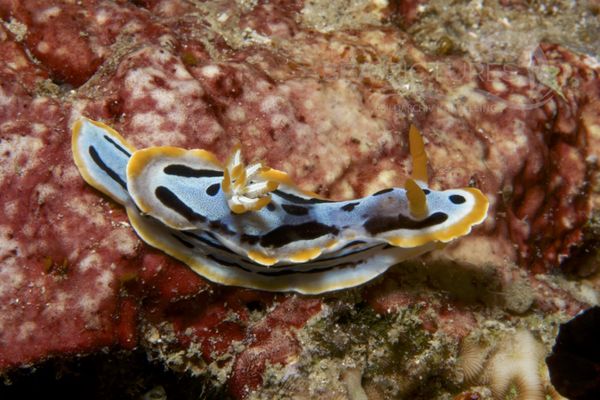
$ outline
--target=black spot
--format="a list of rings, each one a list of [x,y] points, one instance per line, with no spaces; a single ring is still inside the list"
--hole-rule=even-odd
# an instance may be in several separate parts
[[[202,222],[206,221],[206,217],[197,213],[188,206],[175,195],[172,191],[167,188],[163,186],[160,186],[155,189],[155,194],[158,199],[167,207],[178,213],[191,222],[201,221]]]
[[[400,229],[417,230],[437,225],[446,221],[448,217],[447,214],[441,212],[437,212],[420,221],[413,220],[401,214],[396,217],[390,217],[378,216],[369,218],[363,225],[368,232],[373,235],[381,233]]]
[[[191,249],[194,248],[194,245],[187,241],[174,234],[171,235],[186,247]]]
[[[246,303],[246,306],[249,311],[261,311],[265,310],[265,304],[262,302],[257,300],[253,300]]]
[[[206,193],[210,196],[214,196],[218,193],[220,188],[220,184],[218,183],[216,183],[211,185],[206,189]]]
[[[355,207],[359,204],[361,203],[357,202],[354,202],[352,203],[348,203],[341,207],[341,210],[348,212],[349,212],[353,211]]]
[[[226,234],[231,235],[235,234],[236,232],[232,230],[225,224],[218,220],[212,220],[209,222],[209,226],[211,230],[217,231],[217,230],[221,232]]]
[[[281,204],[282,208],[287,214],[298,216],[307,215],[309,211],[308,208],[300,206],[289,204]]]
[[[251,244],[249,245],[253,245],[259,242],[260,238],[261,237],[256,235],[242,234],[240,238],[241,242]]]
[[[178,176],[185,177],[192,177],[196,178],[205,177],[223,177],[223,172],[221,171],[205,169],[195,169],[185,165],[177,164],[172,164],[167,166],[162,170],[165,174]]]
[[[562,396],[575,400],[590,400],[600,398],[600,343],[598,339],[600,335],[600,307],[595,306],[578,315],[566,323],[561,325],[551,354],[546,359],[552,384]]]
[[[271,202],[267,204],[266,208],[270,211],[275,211],[276,209],[275,203],[274,205],[273,202]]]
[[[453,195],[449,196],[449,198],[450,201],[455,204],[461,204],[466,202],[466,200],[463,196],[459,195]]]
[[[389,188],[378,191],[371,196],[378,196],[383,194],[388,193],[394,190],[394,188]]]
[[[104,135],[104,139],[110,143],[118,150],[124,154],[128,157],[129,157],[132,155],[121,146],[108,136]]]
[[[93,146],[90,146],[88,150],[91,158],[98,166],[101,169],[111,178],[126,190],[127,189],[126,184],[120,176],[113,170],[105,164]]]
[[[425,195],[427,195],[431,193],[432,192],[428,189],[422,189]]]
[[[298,240],[311,240],[329,234],[335,234],[339,233],[339,229],[333,226],[329,226],[318,222],[313,221],[297,225],[284,225],[274,229],[261,237],[260,243],[264,248],[271,247],[281,247]]]
[[[272,191],[272,193],[290,202],[301,204],[309,204],[326,203],[330,203],[334,201],[313,198],[308,199],[304,198],[288,193],[278,190]]]

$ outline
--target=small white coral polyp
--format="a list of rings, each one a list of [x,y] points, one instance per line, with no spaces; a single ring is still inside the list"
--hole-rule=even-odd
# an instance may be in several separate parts
[[[482,372],[487,360],[489,354],[491,350],[491,348],[476,341],[466,339],[461,344],[460,352],[457,364],[464,374],[465,381],[469,382],[473,382],[477,380]]]
[[[518,399],[528,400],[545,399],[544,388],[540,375],[540,369],[543,364],[544,350],[540,343],[536,340],[530,332],[523,330],[508,338],[499,345],[497,350],[491,357],[484,374],[484,380],[488,381],[495,398],[501,399],[505,398],[511,389],[516,390]]]
[[[547,379],[545,379],[544,366],[545,349],[528,330],[519,330],[513,334],[505,336],[494,345],[484,345],[468,339],[462,342],[460,353],[457,364],[463,371],[466,381],[486,385],[491,389],[494,399],[546,400]]]

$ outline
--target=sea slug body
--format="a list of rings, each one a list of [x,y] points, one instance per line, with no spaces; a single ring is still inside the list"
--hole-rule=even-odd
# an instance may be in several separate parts
[[[487,214],[488,200],[478,189],[470,188],[435,191],[427,187],[427,162],[422,139],[414,126],[409,134],[413,166],[413,179],[408,179],[405,188],[389,188],[360,199],[344,201],[330,201],[296,187],[286,173],[257,164],[245,166],[238,148],[225,166],[211,153],[204,150],[189,150],[173,147],[154,147],[136,150],[117,132],[103,123],[81,118],[73,126],[72,149],[76,165],[85,181],[125,207],[132,226],[144,241],[183,262],[203,277],[218,283],[272,291],[294,291],[307,294],[316,294],[356,286],[371,280],[402,260],[420,255],[456,238],[468,234],[473,226],[482,222]]]

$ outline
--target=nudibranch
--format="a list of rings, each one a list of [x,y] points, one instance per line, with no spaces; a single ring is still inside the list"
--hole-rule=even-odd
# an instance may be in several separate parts
[[[409,135],[413,171],[404,188],[388,188],[363,198],[345,201],[331,201],[297,187],[285,172],[255,164],[245,166],[238,147],[224,166],[210,151],[172,147],[153,147],[137,150],[112,128],[100,122],[81,117],[73,126],[72,149],[75,162],[85,181],[125,207],[131,224],[142,240],[181,261],[205,278],[217,283],[271,291],[293,291],[306,294],[316,294],[360,285],[380,275],[393,265],[431,250],[471,231],[472,226],[481,223],[487,215],[488,200],[478,189],[469,188],[435,191],[427,187],[427,160],[422,139],[416,128],[411,127]]]

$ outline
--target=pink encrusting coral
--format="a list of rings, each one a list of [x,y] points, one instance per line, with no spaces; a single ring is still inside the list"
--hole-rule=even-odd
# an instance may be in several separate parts
[[[110,49],[119,35],[139,36],[146,40],[168,33],[161,25],[152,23],[150,15],[134,6],[125,3],[117,4],[105,1],[87,1],[80,4],[72,3],[55,3],[37,0],[28,0],[16,2],[5,1],[0,10],[0,15],[5,20],[21,24],[26,29],[22,39],[28,51],[40,61],[42,69],[47,71],[55,81],[63,82],[74,86],[79,86],[87,82],[111,53]]]
[[[598,208],[597,167],[600,145],[600,66],[594,58],[555,44],[541,44],[527,51],[526,61],[510,64],[476,62],[463,53],[448,50],[434,55],[423,50],[403,28],[417,25],[426,1],[397,6],[381,1],[352,3],[358,19],[315,2],[282,2],[86,1],[81,4],[57,1],[0,1],[0,191],[0,371],[109,347],[130,349],[140,346],[175,369],[210,375],[215,385],[225,385],[236,399],[276,387],[282,380],[309,381],[308,391],[316,397],[334,374],[325,379],[315,371],[328,360],[344,360],[344,369],[365,375],[365,392],[371,396],[414,395],[427,386],[427,371],[416,367],[421,359],[442,376],[452,368],[429,357],[438,342],[451,347],[494,315],[498,325],[544,330],[523,316],[527,311],[556,322],[598,300],[596,269],[575,285],[547,273],[558,270],[584,241],[593,211]],[[487,195],[491,203],[489,218],[471,235],[426,258],[392,270],[376,283],[340,294],[314,298],[218,286],[206,281],[182,264],[141,242],[130,226],[124,210],[83,182],[73,162],[70,145],[70,127],[82,115],[108,123],[137,148],[164,145],[209,149],[224,161],[239,143],[246,159],[286,171],[305,188],[335,199],[363,196],[389,186],[402,186],[410,173],[407,133],[411,123],[417,125],[425,137],[433,189],[476,186]],[[339,336],[320,335],[323,326],[339,329]],[[338,380],[331,393],[347,391]],[[302,393],[291,383],[289,393]],[[413,348],[404,341],[420,340]]]

